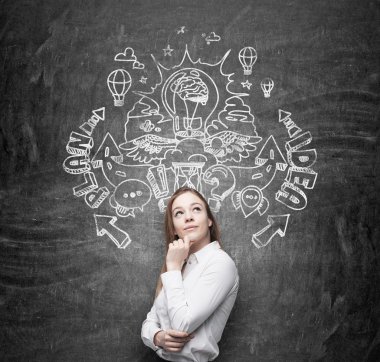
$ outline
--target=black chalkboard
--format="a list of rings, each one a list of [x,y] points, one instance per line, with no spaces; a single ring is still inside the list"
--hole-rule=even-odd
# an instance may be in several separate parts
[[[238,266],[241,289],[220,343],[219,361],[376,361],[379,357],[379,272],[379,111],[379,5],[374,1],[178,1],[6,1],[1,2],[0,61],[1,68],[0,175],[0,360],[25,361],[157,361],[155,354],[141,343],[140,326],[153,302],[155,286],[164,255],[163,214],[168,196],[183,183],[200,190],[208,200],[222,228],[222,245]]]

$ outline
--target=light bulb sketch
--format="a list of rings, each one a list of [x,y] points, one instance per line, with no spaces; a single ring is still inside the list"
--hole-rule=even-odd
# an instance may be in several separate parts
[[[107,84],[110,91],[114,99],[114,106],[123,106],[126,93],[127,93],[131,86],[132,81],[130,74],[126,70],[122,69],[117,69],[110,73],[107,80]]]
[[[172,117],[174,122],[174,129],[177,136],[184,137],[199,137],[204,135],[203,128],[206,121],[215,108],[218,100],[218,93],[215,85],[209,76],[205,73],[197,69],[189,68],[174,73],[168,80],[163,88],[162,93],[163,103],[166,109]]]
[[[263,92],[265,98],[269,98],[270,96],[270,94],[274,86],[274,81],[270,78],[265,78],[261,81],[260,85]]]
[[[256,50],[252,47],[245,47],[240,50],[239,55],[239,60],[241,64],[243,67],[244,75],[251,75],[252,73],[252,67],[256,61],[257,59],[257,54]]]

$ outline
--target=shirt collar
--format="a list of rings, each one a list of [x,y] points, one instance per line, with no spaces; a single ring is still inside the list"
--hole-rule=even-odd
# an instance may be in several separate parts
[[[218,241],[215,241],[211,242],[198,251],[192,254],[195,258],[197,261],[199,263],[207,259],[209,255],[215,251],[215,250],[220,249],[220,245]]]

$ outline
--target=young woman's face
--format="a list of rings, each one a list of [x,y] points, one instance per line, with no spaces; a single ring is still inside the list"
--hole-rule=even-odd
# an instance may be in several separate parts
[[[196,195],[191,192],[185,192],[177,197],[172,204],[172,218],[175,231],[179,238],[183,239],[187,234],[190,239],[190,246],[192,252],[199,250],[210,242],[210,235],[209,228],[212,224],[212,222],[208,217],[206,207],[201,199]]]

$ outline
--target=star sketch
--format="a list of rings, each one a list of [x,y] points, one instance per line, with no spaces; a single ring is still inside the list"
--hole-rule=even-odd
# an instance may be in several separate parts
[[[146,84],[147,81],[147,77],[141,76],[140,81],[141,83]]]
[[[171,48],[170,47],[169,43],[166,48],[163,49],[164,55],[165,56],[172,56],[172,52],[175,50]]]
[[[244,89],[245,88],[246,88],[250,90],[250,89],[252,85],[252,83],[250,83],[247,79],[245,82],[241,82],[241,83]]]
[[[177,34],[182,34],[180,33],[184,34],[186,30],[185,27],[186,26],[181,26],[180,28],[176,30]]]

